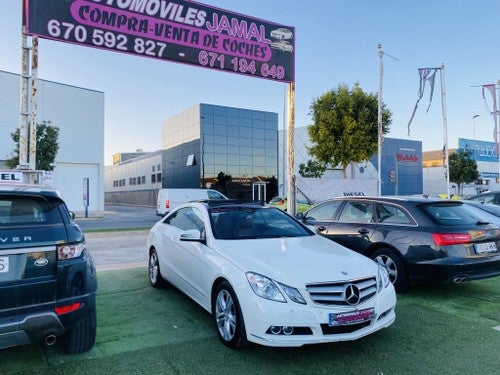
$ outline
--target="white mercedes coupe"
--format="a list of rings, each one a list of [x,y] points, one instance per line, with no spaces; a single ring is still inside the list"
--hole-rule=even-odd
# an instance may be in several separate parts
[[[370,259],[322,237],[281,210],[256,203],[227,200],[217,201],[186,202],[154,225],[149,234],[147,244],[150,284],[155,288],[173,284],[212,315],[218,335],[223,344],[234,349],[242,348],[251,342],[268,346],[289,347],[358,339],[391,325],[395,320],[396,294],[385,269]]]

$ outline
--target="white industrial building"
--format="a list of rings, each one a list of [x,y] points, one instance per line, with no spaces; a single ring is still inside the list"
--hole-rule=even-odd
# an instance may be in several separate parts
[[[97,91],[39,79],[37,94],[37,124],[46,121],[59,128],[59,148],[55,160],[52,185],[60,191],[70,210],[78,213],[86,210],[83,197],[83,180],[89,178],[88,212],[98,212],[104,210],[104,93]],[[12,155],[15,145],[10,135],[19,127],[20,119],[20,75],[0,70],[0,161],[9,159]]]

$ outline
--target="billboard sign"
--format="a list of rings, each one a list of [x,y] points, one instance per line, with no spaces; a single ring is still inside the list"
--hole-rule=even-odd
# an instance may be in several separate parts
[[[458,143],[458,149],[472,152],[471,153],[471,159],[478,161],[489,162],[498,162],[499,158],[496,150],[496,146],[494,142],[483,141],[467,139],[459,138]]]
[[[282,25],[194,2],[182,0],[172,1],[158,0],[25,0],[26,29],[28,34],[54,40],[158,59],[165,60],[285,82],[293,82],[295,73],[295,28]]]

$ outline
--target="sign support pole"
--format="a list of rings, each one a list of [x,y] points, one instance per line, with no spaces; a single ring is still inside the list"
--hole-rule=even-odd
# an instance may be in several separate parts
[[[287,211],[290,215],[295,216],[296,212],[296,188],[295,171],[294,148],[294,133],[295,111],[295,86],[294,82],[289,82],[288,103],[288,132],[287,136],[288,156],[288,180],[287,203]]]

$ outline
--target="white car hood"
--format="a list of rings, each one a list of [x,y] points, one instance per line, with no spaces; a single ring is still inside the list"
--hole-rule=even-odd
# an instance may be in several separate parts
[[[373,276],[377,276],[378,270],[377,265],[370,259],[318,235],[303,237],[292,237],[272,239],[232,240],[215,240],[214,249],[244,272],[250,271],[258,273],[282,283],[295,287],[302,288],[308,283],[347,280]]]

